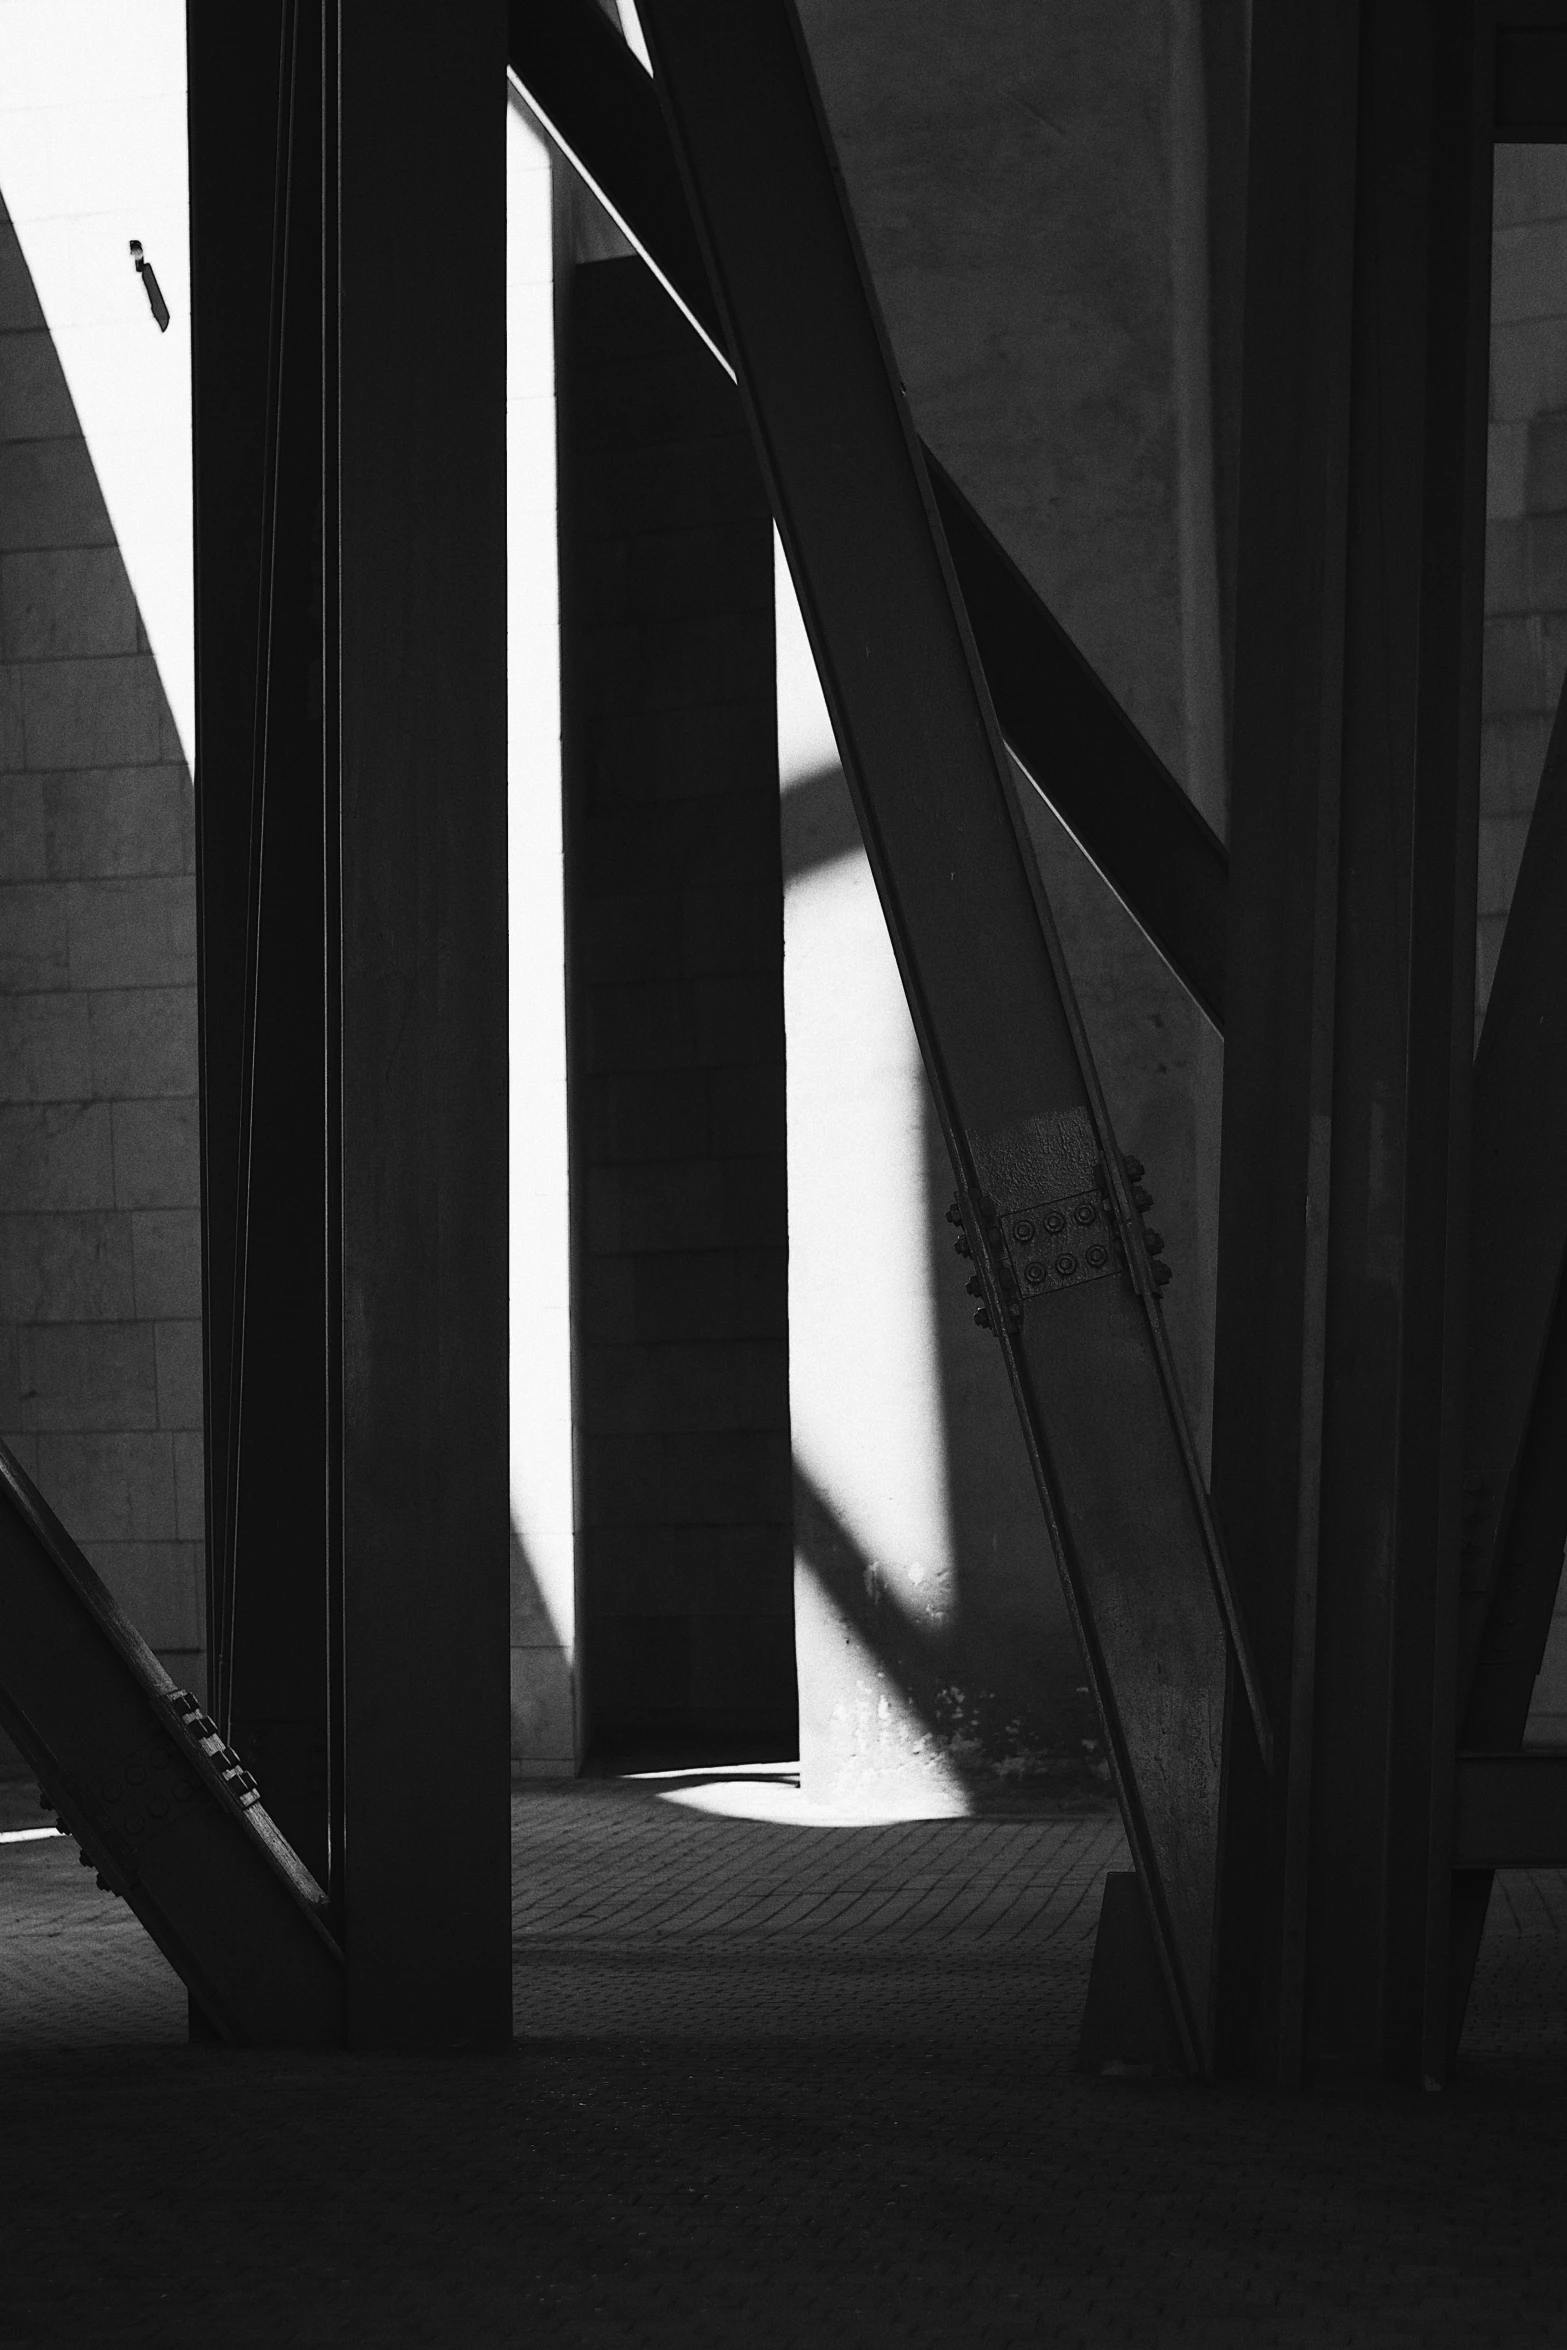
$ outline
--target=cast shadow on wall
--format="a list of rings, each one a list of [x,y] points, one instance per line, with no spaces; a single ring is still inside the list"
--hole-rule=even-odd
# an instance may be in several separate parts
[[[179,1684],[200,1688],[203,1671],[202,1383],[193,796],[181,742],[78,412],[13,224],[0,210],[0,881],[5,945],[0,960],[0,1433]]]
[[[927,1339],[933,1359],[932,1404],[919,1439],[938,1454],[937,1474],[924,1483],[944,1496],[945,1525],[934,1534],[951,1570],[940,1579],[940,1606],[923,1604],[930,1581],[915,1570],[913,1589],[897,1560],[871,1557],[861,1530],[876,1518],[874,1494],[859,1509],[851,1473],[830,1493],[796,1446],[793,1479],[796,1557],[860,1647],[895,1687],[934,1750],[972,1790],[1044,1780],[1104,1779],[1099,1734],[1009,1386],[995,1342],[977,1328],[945,1211],[954,1189],[945,1142],[910,1030],[904,1059],[918,1102],[904,1107],[920,1138],[915,1153],[888,1151],[888,1176],[919,1195],[900,1210],[900,1228],[923,1232],[923,1260],[911,1274],[922,1289]],[[865,853],[842,769],[832,764],[788,783],[781,809],[785,893]],[[813,1125],[809,1148],[832,1147]],[[860,1403],[874,1410],[873,1389]]]

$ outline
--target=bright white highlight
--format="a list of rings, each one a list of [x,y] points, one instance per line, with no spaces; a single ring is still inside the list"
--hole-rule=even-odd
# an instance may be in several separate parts
[[[549,150],[516,101],[507,110],[508,208],[508,640],[511,1431],[511,1512],[554,1634],[568,1660],[575,1640],[564,972],[551,195]]]
[[[0,186],[59,357],[186,757],[193,756],[194,702],[189,234],[184,3],[173,0],[0,0]],[[128,250],[140,238],[172,315],[167,333],[159,333]]]
[[[785,956],[788,1112],[790,1389],[795,1461],[862,1552],[871,1603],[935,1632],[952,1613],[954,1578],[936,1318],[930,1278],[922,1064],[889,938],[864,851],[858,844],[785,878]],[[959,1777],[937,1739],[801,1551],[794,1579],[806,1792],[793,1815],[863,1821],[960,1815],[969,1808]],[[780,769],[787,841],[795,830],[787,795],[843,791],[834,740],[788,569],[775,539]]]
[[[785,990],[788,1064],[791,1404],[795,1455],[882,1578],[888,1597],[930,1623],[942,1622],[950,1605],[952,1570],[937,1333],[928,1269],[924,1077],[904,992],[867,860],[859,846],[788,882],[785,913]],[[836,747],[782,551],[775,562],[779,661],[780,776],[784,792],[837,765]]]

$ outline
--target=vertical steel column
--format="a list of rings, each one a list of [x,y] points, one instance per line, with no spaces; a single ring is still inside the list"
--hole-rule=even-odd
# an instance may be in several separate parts
[[[1284,2080],[1329,2073],[1440,2076],[1443,2052],[1470,1058],[1489,167],[1488,90],[1469,5],[1372,0],[1353,10],[1256,12],[1214,1483],[1283,1750],[1270,1791],[1238,1736],[1231,1755],[1221,1939],[1223,2062]]]
[[[266,1789],[274,1814],[322,1882],[328,1881],[328,1602],[325,1485],[325,1234],[320,1177],[325,1145],[320,547],[321,455],[321,0],[285,0],[239,28],[194,9],[190,29],[199,683],[197,767],[201,920],[209,1517],[209,1681],[212,1709]]]
[[[335,0],[326,57],[327,212],[326,601],[329,864],[337,918],[327,968],[338,1002],[333,1207],[342,1470],[333,1509],[341,1543],[345,1936],[351,2041],[367,2046],[498,2042],[510,2035],[506,1145],[505,9],[502,0]]]

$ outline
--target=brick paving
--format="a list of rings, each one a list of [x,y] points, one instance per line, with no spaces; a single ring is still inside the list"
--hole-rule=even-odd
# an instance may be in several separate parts
[[[1560,2344],[1567,2265],[1567,1878],[1548,1871],[1504,1879],[1483,1961],[1465,2070],[1442,2097],[1344,2091],[1287,2098],[1080,2077],[1070,2065],[1103,1871],[1123,1862],[1117,1823],[1101,1814],[831,1828],[800,1820],[715,1818],[620,1784],[519,1794],[515,1805],[517,2044],[510,2054],[452,2061],[248,2054],[184,2046],[180,1990],[134,1925],[60,1842],[0,1845],[0,2348],[201,2343],[647,2345],[1257,2345]]]

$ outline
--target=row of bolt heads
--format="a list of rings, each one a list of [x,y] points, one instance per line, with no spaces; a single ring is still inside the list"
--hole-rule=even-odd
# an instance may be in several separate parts
[[[1138,1158],[1127,1153],[1122,1163],[1133,1188],[1133,1205],[1141,1214],[1153,1206],[1152,1196],[1141,1186],[1146,1169]],[[1161,1259],[1165,1241],[1157,1231],[1147,1230],[1144,1237],[1148,1253],[1155,1260],[1150,1271],[1161,1290],[1173,1276],[1172,1268]],[[1022,1248],[1034,1243],[1038,1229],[1031,1217],[1019,1216],[1011,1225],[1011,1237]],[[1053,1210],[1040,1220],[1044,1233],[1054,1238],[1066,1232],[1069,1223],[1065,1213]],[[1070,1279],[1078,1270],[1077,1258],[1065,1249],[1055,1258],[1053,1268],[1059,1278]],[[1084,1251],[1084,1261],[1094,1271],[1102,1270],[1109,1260],[1109,1250],[1097,1242]],[[1036,1259],[1026,1264],[1023,1277],[1035,1289],[1041,1288],[1048,1278],[1047,1267]],[[1084,1199],[1073,1212],[1073,1221],[1091,1227],[1098,1219],[1098,1211]],[[981,1298],[984,1286],[977,1273],[965,1284],[970,1295]],[[973,1254],[965,1234],[955,1242],[956,1253],[967,1259]],[[978,1327],[990,1328],[989,1310],[982,1305],[974,1317]],[[948,1211],[948,1221],[962,1226],[962,1212],[955,1201]],[[1000,1224],[995,1225],[992,1236],[1000,1239]],[[1107,1215],[1110,1202],[1100,1203]]]

